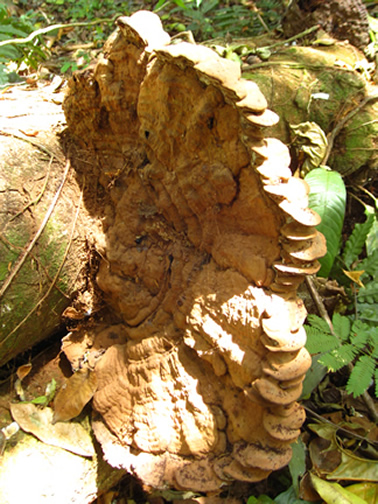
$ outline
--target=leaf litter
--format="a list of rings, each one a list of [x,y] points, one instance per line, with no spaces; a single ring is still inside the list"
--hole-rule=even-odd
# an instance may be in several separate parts
[[[11,413],[14,419],[20,427],[24,431],[32,434],[44,443],[57,447],[62,448],[75,454],[87,457],[93,457],[95,453],[90,433],[79,423],[75,422],[66,423],[58,421],[53,425],[53,417],[54,413],[52,409],[48,407],[41,409],[37,406],[31,403],[15,403],[10,405]]]

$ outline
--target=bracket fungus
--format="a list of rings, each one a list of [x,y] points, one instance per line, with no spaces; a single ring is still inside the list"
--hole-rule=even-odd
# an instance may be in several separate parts
[[[104,232],[97,283],[109,310],[101,323],[112,327],[102,356],[96,363],[97,388],[93,400],[93,429],[108,461],[137,475],[146,485],[213,492],[234,480],[259,481],[289,462],[292,444],[305,417],[298,403],[304,376],[310,365],[302,326],[307,312],[295,291],[302,280],[320,267],[316,259],[325,253],[325,241],[315,229],[319,217],[307,208],[307,184],[291,177],[289,150],[276,139],[264,138],[264,128],[278,121],[255,83],[242,79],[239,66],[218,56],[211,49],[184,42],[170,43],[155,14],[143,11],[122,18],[95,66],[73,76],[64,104],[73,162],[79,176],[85,176],[85,201],[90,212],[101,220]],[[82,355],[99,346],[94,329],[91,342],[86,328]],[[143,20],[154,25],[154,30],[145,30]],[[78,355],[66,341],[79,367]]]

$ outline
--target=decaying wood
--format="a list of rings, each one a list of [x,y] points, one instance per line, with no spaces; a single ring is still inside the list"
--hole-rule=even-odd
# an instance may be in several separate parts
[[[103,223],[104,240],[97,245],[102,258],[96,281],[109,308],[100,326],[79,330],[64,339],[63,350],[75,369],[94,368],[98,385],[93,400],[93,428],[108,461],[137,475],[145,485],[213,492],[233,481],[259,481],[289,462],[292,444],[305,417],[296,401],[300,395],[304,375],[310,364],[302,326],[307,312],[295,291],[306,275],[318,271],[317,258],[325,253],[324,238],[315,230],[320,218],[308,208],[308,188],[305,182],[291,178],[289,150],[278,140],[265,137],[264,128],[275,124],[279,117],[267,108],[267,102],[254,82],[241,79],[239,64],[221,58],[211,49],[184,42],[171,44],[156,15],[143,11],[118,20],[118,29],[108,41],[97,64],[73,77],[64,105],[70,139],[69,155],[78,175],[92,181],[84,190],[86,209]]]
[[[1,109],[0,154],[2,165],[0,177],[0,346],[0,365],[7,363],[10,359],[51,335],[62,323],[61,314],[71,301],[73,295],[85,286],[86,280],[83,275],[87,257],[86,213],[81,202],[81,190],[68,163],[65,170],[66,164],[57,134],[59,130],[58,121],[65,121],[61,108],[52,101],[57,98],[48,85],[39,90],[14,89],[4,93]]]

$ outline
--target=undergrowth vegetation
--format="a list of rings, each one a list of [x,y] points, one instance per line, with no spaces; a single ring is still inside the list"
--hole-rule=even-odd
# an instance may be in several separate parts
[[[251,9],[252,2],[240,2],[213,0],[159,0],[155,6],[154,11],[162,14],[163,21],[167,21],[166,26],[169,31],[175,31],[179,32],[188,30],[192,31],[195,39],[199,41],[206,39],[227,36],[247,36],[256,35],[262,32],[271,30],[277,27],[280,21],[283,10],[283,3],[278,0],[256,1]]]
[[[343,234],[347,193],[343,179],[339,174],[325,167],[320,167],[309,172],[304,179],[310,184],[310,206],[321,215],[322,221],[318,228],[325,236],[327,243],[327,255],[320,259],[321,267],[318,275],[335,280],[344,288],[345,297],[335,308],[331,322],[313,314],[309,315],[306,327],[307,337],[307,348],[312,355],[318,355],[317,362],[326,367],[328,371],[335,372],[347,366],[350,372],[346,387],[346,391],[356,397],[363,394],[375,382],[374,394],[378,397],[378,253],[377,245],[378,239],[378,224],[377,220],[378,202],[374,195],[369,195],[373,205],[364,204],[365,221],[356,224],[343,243]],[[319,380],[323,374],[319,369]]]

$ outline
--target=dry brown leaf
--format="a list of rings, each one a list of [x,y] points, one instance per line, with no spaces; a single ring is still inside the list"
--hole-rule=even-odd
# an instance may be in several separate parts
[[[79,415],[85,406],[92,398],[97,388],[97,381],[95,372],[85,368],[83,368],[72,375],[60,389],[54,401],[54,410],[53,423],[60,421],[67,421],[72,419]]]
[[[30,363],[18,367],[18,368],[16,372],[17,376],[20,381],[24,379],[30,372],[32,368],[32,364]]]
[[[10,405],[12,416],[23,431],[31,433],[44,443],[64,449],[81,456],[88,457],[93,457],[95,453],[90,435],[81,424],[74,422],[69,424],[63,423],[52,424],[53,412],[51,408],[47,407],[42,409],[31,403],[19,403]]]

